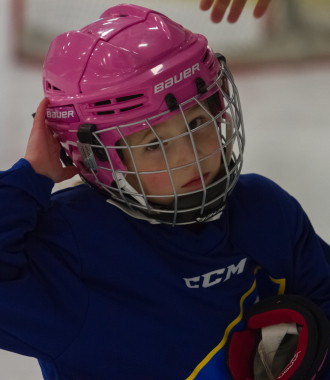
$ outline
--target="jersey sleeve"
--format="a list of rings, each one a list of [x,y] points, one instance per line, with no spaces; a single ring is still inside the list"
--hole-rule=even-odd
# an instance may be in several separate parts
[[[37,223],[37,217],[39,212],[47,209],[50,203],[50,196],[53,185],[52,181],[46,177],[37,175],[27,161],[22,159],[10,170],[0,173],[0,202],[1,206],[0,223],[0,250],[1,254],[0,281],[10,281],[18,278],[26,266],[27,260],[24,250],[24,243],[29,233],[34,230]]]
[[[247,175],[236,188],[230,207],[234,212],[232,238],[239,250],[244,252],[254,260],[262,275],[258,284],[258,290],[261,297],[268,297],[277,293],[273,293],[280,283],[282,293],[301,295],[313,301],[324,310],[330,322],[330,247],[315,231],[308,217],[297,200],[273,182],[263,177],[256,175]],[[320,379],[328,379],[330,375],[330,359],[329,356]],[[241,216],[235,218],[236,213]]]
[[[330,321],[330,246],[321,238],[316,233],[309,219],[297,201],[291,198],[296,208],[296,215],[291,216],[292,220],[295,216],[295,221],[291,221],[292,251],[292,256],[290,262],[291,266],[288,272],[287,291],[293,293],[300,294],[312,300],[322,306]]]
[[[286,281],[286,292],[301,295],[312,300],[323,308],[330,321],[330,247],[315,231],[310,220],[297,200],[282,189],[277,185],[271,182],[273,202],[274,206],[279,211],[273,213],[274,218],[277,222],[279,235],[277,238],[282,243],[276,243],[276,239],[273,239],[274,246],[277,247],[278,261],[282,261],[282,269],[285,275]]]
[[[328,318],[330,327],[330,246],[321,238],[316,233],[308,217],[298,202],[289,195],[283,194],[286,199],[281,200],[281,212],[283,216],[283,223],[285,223],[291,243],[291,256],[288,256],[286,263],[287,267],[285,271],[286,287],[286,293],[297,294],[301,295],[311,300],[321,307],[325,312]],[[330,374],[330,359],[328,355],[319,378],[324,380],[329,378]]]
[[[77,278],[79,270],[79,260],[71,253],[76,251],[76,242],[69,232],[69,227],[56,208],[52,207],[51,192],[54,183],[49,178],[37,174],[26,160],[22,159],[9,170],[0,173],[0,333],[0,348],[44,360],[49,360],[62,352],[76,334],[86,302],[82,299],[81,285]]]
[[[322,307],[330,318],[330,246],[318,236],[305,212],[297,200],[273,182],[263,177],[254,175],[244,177],[240,184],[234,191],[241,195],[234,196],[232,208],[239,209],[240,218],[234,221],[234,234],[233,241],[238,242],[239,248],[251,256],[267,275],[274,281],[281,282],[286,293],[301,295],[310,299]],[[264,289],[260,289],[262,294]]]

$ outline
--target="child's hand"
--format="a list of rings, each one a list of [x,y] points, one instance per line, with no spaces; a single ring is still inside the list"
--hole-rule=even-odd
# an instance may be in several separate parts
[[[200,0],[200,10],[208,10],[213,6],[211,13],[211,21],[217,23],[221,21],[228,7],[232,2],[229,14],[227,18],[228,22],[233,23],[237,21],[240,16],[245,5],[248,0]],[[266,11],[271,1],[272,0],[259,0],[254,10],[254,17],[258,18],[262,16]]]
[[[36,172],[51,178],[56,183],[61,182],[70,178],[79,173],[76,167],[63,167],[63,166],[60,160],[60,144],[46,125],[45,120],[45,115],[46,109],[49,103],[48,99],[44,98],[38,108],[35,116],[32,130],[29,139],[24,159],[28,161]]]

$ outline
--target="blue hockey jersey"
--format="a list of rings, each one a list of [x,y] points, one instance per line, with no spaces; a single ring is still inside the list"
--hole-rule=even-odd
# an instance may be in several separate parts
[[[298,294],[309,298],[321,306],[330,318],[330,247],[316,235],[308,219],[297,201],[268,179],[255,175],[242,175],[220,219],[195,228],[180,226],[155,225],[132,218],[104,200],[103,196],[84,185],[63,190],[51,195],[53,184],[51,180],[35,173],[27,161],[22,159],[11,169],[0,174],[0,348],[38,358],[45,380],[204,380],[229,379],[225,362],[226,343],[230,334],[243,326],[243,312],[259,298],[283,292]]]

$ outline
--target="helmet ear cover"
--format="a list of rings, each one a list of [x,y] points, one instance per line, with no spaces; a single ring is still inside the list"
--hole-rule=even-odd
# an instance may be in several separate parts
[[[330,342],[330,324],[324,312],[317,305],[303,297],[292,295],[283,295],[265,299],[253,306],[246,315],[246,330],[233,333],[227,345],[227,365],[233,380],[256,380],[267,379],[296,380],[300,379],[311,380],[316,378],[324,367],[328,354]],[[263,352],[263,329],[271,327],[274,331],[293,324],[296,325],[297,334],[295,337],[289,333],[284,336],[272,357],[272,361],[267,360],[268,352]],[[270,338],[274,340],[279,338],[275,334]]]

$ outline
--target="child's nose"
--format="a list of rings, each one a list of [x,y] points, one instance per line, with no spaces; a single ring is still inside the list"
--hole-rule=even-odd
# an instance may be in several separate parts
[[[177,162],[177,166],[187,165],[189,164],[196,163],[196,162],[200,157],[200,153],[198,148],[198,144],[188,135],[178,139],[178,143],[176,149]]]

